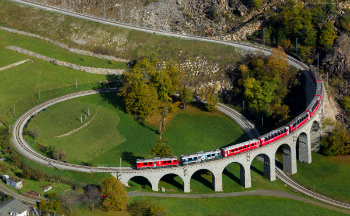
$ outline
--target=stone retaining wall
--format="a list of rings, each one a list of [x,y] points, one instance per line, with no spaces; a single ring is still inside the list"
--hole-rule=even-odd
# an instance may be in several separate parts
[[[66,67],[85,72],[96,74],[116,75],[120,75],[124,73],[124,70],[120,69],[114,69],[98,68],[82,66],[65,62],[51,58],[23,49],[18,47],[12,46],[11,46],[6,47],[6,48],[35,57],[51,63]]]
[[[30,59],[26,59],[26,60],[21,61],[7,66],[0,68],[0,71],[8,69],[22,64],[27,62],[32,61]]]
[[[10,32],[27,36],[32,37],[38,38],[46,41],[56,45],[71,52],[76,53],[82,55],[94,57],[103,59],[110,60],[127,63],[129,62],[129,60],[121,59],[122,58],[117,58],[113,56],[109,56],[105,55],[97,54],[87,51],[71,48],[67,45],[60,43],[57,42],[51,39],[47,38],[34,34],[21,31],[8,28],[0,26],[0,30],[4,30]]]

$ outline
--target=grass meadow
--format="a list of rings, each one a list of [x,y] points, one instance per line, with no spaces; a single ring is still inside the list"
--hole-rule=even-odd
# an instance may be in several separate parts
[[[194,216],[211,215],[209,216],[234,215],[255,215],[259,216],[264,215],[272,216],[291,215],[289,216],[300,215],[345,215],[344,214],[306,203],[299,201],[284,198],[259,196],[240,196],[242,197],[210,198],[175,198],[153,197],[130,197],[130,201],[134,200],[143,199],[147,200],[151,202],[163,205],[167,210],[169,216],[185,216],[189,215]]]
[[[151,157],[149,150],[155,143],[158,138],[157,127],[158,121],[154,119],[150,119],[150,121],[140,122],[134,120],[133,116],[125,113],[120,106],[122,99],[115,93],[107,93],[82,97],[66,101],[52,106],[31,120],[28,126],[28,131],[39,127],[40,135],[32,144],[38,143],[47,147],[51,145],[62,149],[67,153],[69,162],[90,162],[90,158],[95,165],[102,164],[110,164],[119,165],[119,159],[122,158],[122,166],[127,166],[134,165],[136,158],[147,157]],[[168,145],[172,147],[175,155],[179,157],[183,154],[222,147],[233,143],[240,142],[247,139],[243,131],[234,121],[223,114],[218,112],[213,114],[203,111],[195,107],[188,106],[186,110],[178,109],[178,111],[166,126],[166,130],[162,136],[169,139]],[[78,131],[70,135],[63,137],[53,137],[65,133],[81,126],[79,121],[80,115],[86,113],[89,106],[91,115],[83,122],[87,122],[98,109],[99,111],[95,118],[89,125]]]
[[[327,196],[331,198],[339,200],[350,203],[350,180],[349,176],[350,170],[350,156],[343,156],[327,157],[317,153],[312,152],[312,163],[308,164],[302,163],[298,161],[298,172],[292,176],[296,180],[303,185],[311,189],[312,189],[315,184],[315,191],[319,193]]]

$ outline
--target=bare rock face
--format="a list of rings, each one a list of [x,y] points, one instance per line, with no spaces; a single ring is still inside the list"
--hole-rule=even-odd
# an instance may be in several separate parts
[[[342,77],[347,80],[350,80],[350,37],[345,34],[343,34],[336,40],[334,48],[332,51],[331,50],[323,60],[323,64],[325,71],[329,73],[331,79],[337,77]]]

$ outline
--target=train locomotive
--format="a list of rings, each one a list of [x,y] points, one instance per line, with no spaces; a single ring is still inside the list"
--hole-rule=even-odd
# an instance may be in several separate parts
[[[205,162],[217,159],[219,159],[242,153],[247,151],[267,145],[276,141],[293,132],[299,128],[312,118],[318,109],[322,101],[322,95],[323,81],[315,71],[314,67],[310,67],[309,74],[316,87],[316,92],[315,96],[310,104],[305,111],[298,116],[286,125],[270,132],[255,139],[251,140],[238,144],[226,147],[219,149],[209,151],[205,151],[189,154],[181,155],[179,162],[177,157],[163,158],[158,157],[154,158],[144,159],[137,159],[136,166],[137,169],[154,168],[170,167],[182,165],[182,166],[197,163]]]

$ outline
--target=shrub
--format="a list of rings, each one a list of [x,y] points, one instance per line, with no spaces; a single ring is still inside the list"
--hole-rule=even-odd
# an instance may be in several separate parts
[[[341,99],[341,104],[344,109],[349,112],[350,112],[350,98],[347,96],[346,95],[343,99],[342,101]]]

